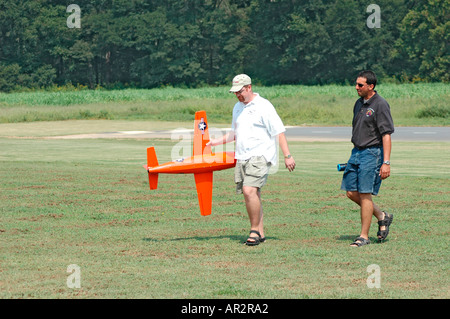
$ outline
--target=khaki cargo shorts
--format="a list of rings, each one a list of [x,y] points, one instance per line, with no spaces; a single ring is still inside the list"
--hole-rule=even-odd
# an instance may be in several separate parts
[[[266,183],[271,163],[266,161],[265,156],[256,156],[246,160],[238,160],[236,164],[235,171],[236,194],[242,194],[242,190],[243,186],[248,186],[260,188],[264,186]]]

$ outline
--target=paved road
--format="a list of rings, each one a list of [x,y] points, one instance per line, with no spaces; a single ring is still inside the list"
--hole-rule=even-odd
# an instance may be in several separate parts
[[[293,139],[320,140],[334,140],[339,141],[341,140],[350,141],[351,137],[351,127],[287,127],[286,137]],[[450,142],[450,127],[396,127],[393,135],[392,133],[392,141],[421,141]]]
[[[286,135],[290,140],[307,141],[351,141],[351,127],[287,127]],[[450,127],[397,127],[395,132],[392,136],[392,141],[407,141],[450,142]],[[193,130],[176,131],[172,130],[170,131],[130,131],[108,132],[93,134],[83,134],[47,137],[53,139],[71,139],[94,138],[175,138],[179,138],[179,134],[188,134],[193,132]]]

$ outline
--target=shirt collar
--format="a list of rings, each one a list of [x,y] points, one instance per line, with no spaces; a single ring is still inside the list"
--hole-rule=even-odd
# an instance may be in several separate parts
[[[365,102],[364,98],[361,97],[362,103],[368,105],[370,105],[374,99],[378,96],[377,91],[374,91],[375,93],[370,99]]]

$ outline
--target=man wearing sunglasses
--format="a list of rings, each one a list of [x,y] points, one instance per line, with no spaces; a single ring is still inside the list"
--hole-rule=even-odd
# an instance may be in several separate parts
[[[381,210],[372,200],[372,195],[377,195],[381,185],[382,180],[390,176],[391,134],[395,131],[389,104],[374,90],[377,82],[375,74],[371,71],[363,71],[358,74],[355,88],[360,97],[354,105],[352,127],[352,142],[354,146],[343,175],[341,189],[346,191],[347,197],[360,206],[361,224],[361,233],[350,246],[358,247],[369,244],[369,230],[373,215],[377,218],[379,227],[377,237],[380,242],[385,240],[389,232],[389,227],[393,219],[393,215]]]
[[[235,141],[235,156],[237,160],[235,172],[236,193],[244,195],[245,203],[251,226],[250,235],[245,243],[251,247],[265,241],[263,222],[263,210],[261,200],[261,189],[266,183],[270,167],[276,164],[278,152],[276,142],[278,137],[279,146],[284,156],[285,166],[291,173],[295,168],[295,162],[290,153],[285,135],[285,128],[273,105],[266,99],[253,92],[251,78],[245,74],[240,74],[234,77],[229,93],[234,93],[238,100],[233,109],[232,130],[222,138],[211,140],[208,144],[213,146]]]

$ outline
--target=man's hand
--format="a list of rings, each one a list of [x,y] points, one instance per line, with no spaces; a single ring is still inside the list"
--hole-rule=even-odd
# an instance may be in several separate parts
[[[290,173],[291,172],[295,169],[295,161],[293,157],[292,156],[288,158],[285,158],[285,165],[287,169],[288,169]]]
[[[390,165],[386,164],[382,164],[381,169],[380,167],[380,172],[379,174],[382,180],[383,180],[389,177],[390,175]]]

